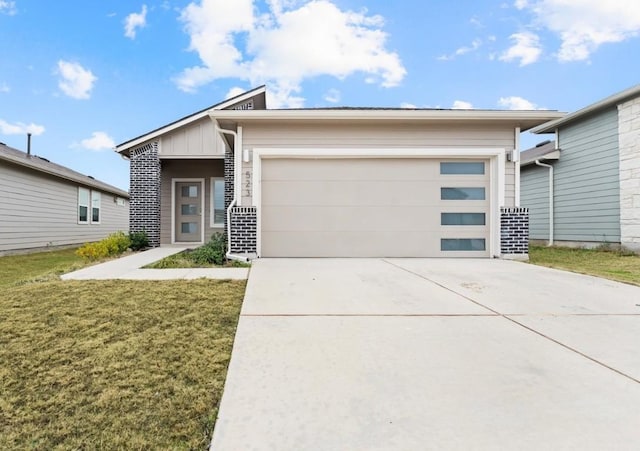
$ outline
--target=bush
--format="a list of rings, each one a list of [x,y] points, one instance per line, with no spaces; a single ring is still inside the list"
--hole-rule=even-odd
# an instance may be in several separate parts
[[[141,231],[137,232],[130,232],[129,235],[130,243],[130,247],[133,251],[137,251],[145,249],[149,246],[149,241],[147,235],[145,231]]]
[[[215,233],[211,238],[211,240],[204,245],[193,250],[190,256],[196,264],[208,264],[223,265],[226,259],[227,244],[225,235],[221,233]]]
[[[123,232],[115,232],[98,242],[88,243],[81,247],[76,251],[76,255],[89,260],[96,260],[121,254],[127,250],[131,244],[131,241],[127,235]]]

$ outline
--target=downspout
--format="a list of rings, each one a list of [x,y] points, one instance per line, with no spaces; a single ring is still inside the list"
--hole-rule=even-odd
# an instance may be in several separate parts
[[[520,140],[521,128],[519,127],[515,127],[514,147],[511,159],[515,166],[514,169],[514,174],[515,178],[514,182],[515,188],[515,196],[514,203],[515,207],[520,207],[521,195],[521,189],[520,182],[521,178],[520,165]]]
[[[549,169],[549,241],[548,246],[552,246],[554,243],[554,173],[553,166],[548,164],[542,163],[538,160],[535,160],[535,164],[538,166],[545,167]]]
[[[237,188],[238,184],[237,178],[238,174],[237,167],[237,160],[236,156],[239,151],[239,137],[237,132],[232,130],[220,128],[216,119],[214,121],[215,132],[220,135],[227,134],[233,136],[234,140],[234,175],[233,198],[228,207],[226,212],[227,218],[227,241],[229,248],[226,254],[227,259],[247,262],[250,260],[243,256],[231,254],[230,250],[231,244],[231,211],[238,201],[238,192]]]

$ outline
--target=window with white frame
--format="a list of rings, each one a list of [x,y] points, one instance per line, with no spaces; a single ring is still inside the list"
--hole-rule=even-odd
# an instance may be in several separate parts
[[[78,224],[89,224],[89,212],[90,192],[88,189],[79,187],[78,190]]]
[[[98,191],[91,191],[91,224],[100,224],[101,218],[101,193]]]
[[[224,193],[224,178],[211,178],[211,202],[210,227],[224,227],[225,216]]]

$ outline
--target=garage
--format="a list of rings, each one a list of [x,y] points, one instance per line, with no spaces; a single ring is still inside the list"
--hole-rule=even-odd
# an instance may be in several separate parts
[[[387,155],[383,157],[305,157],[263,158],[261,162],[259,239],[262,257],[488,257],[490,245],[490,159],[442,159],[431,157],[401,157]]]

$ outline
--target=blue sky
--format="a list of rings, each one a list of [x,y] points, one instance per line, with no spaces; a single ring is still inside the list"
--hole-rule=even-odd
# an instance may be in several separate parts
[[[33,133],[33,153],[127,190],[129,164],[112,151],[113,146],[258,85],[267,83],[269,107],[375,106],[501,109],[547,109],[573,111],[640,82],[640,3],[636,0],[468,0],[446,1],[408,0],[217,0],[177,1],[67,0],[58,2],[37,0],[0,0],[0,141],[25,151],[27,131]],[[523,136],[525,146],[545,138]]]

